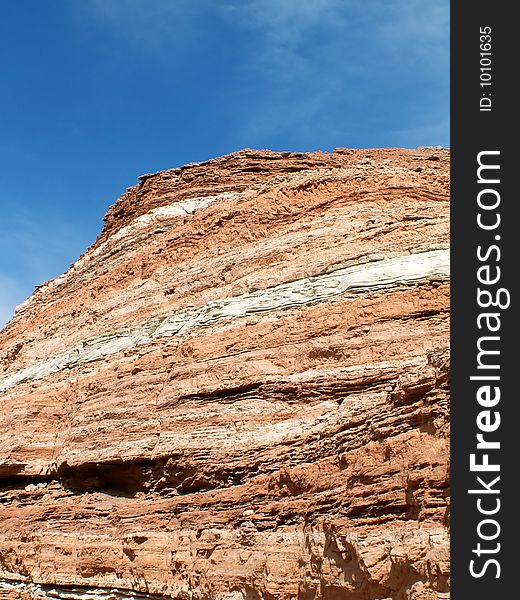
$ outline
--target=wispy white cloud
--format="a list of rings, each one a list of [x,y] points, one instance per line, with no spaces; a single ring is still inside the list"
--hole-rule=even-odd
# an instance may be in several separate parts
[[[449,0],[426,3],[422,0],[368,0],[361,2],[354,0],[210,0],[147,0],[89,0],[85,4],[92,15],[125,43],[138,43],[140,48],[174,64],[178,61],[188,61],[206,33],[215,36],[231,31],[246,40],[236,50],[232,80],[227,82],[233,90],[236,145],[268,145],[273,138],[280,137],[292,145],[312,146],[327,138],[343,139],[346,143],[364,127],[367,133],[378,126],[380,105],[385,105],[384,93],[402,95],[405,100],[421,93],[419,89],[403,89],[416,76],[417,86],[427,87],[433,105],[396,114],[394,131],[440,131],[437,137],[447,138],[446,116],[448,109],[449,29]],[[194,63],[194,69],[205,67]]]
[[[305,29],[318,23],[326,21],[337,23],[337,19],[343,20],[343,16],[339,10],[342,3],[338,0],[287,0],[283,1],[275,0],[245,0],[224,2],[219,6],[223,15],[232,20],[239,26],[251,28],[262,28],[274,44],[288,46],[299,42]]]
[[[211,2],[204,0],[197,2],[189,0],[87,0],[77,9],[80,13],[94,19],[99,24],[107,28],[120,39],[124,46],[128,44],[136,44],[142,51],[151,52],[158,56],[162,55],[171,61],[183,60],[182,54],[165,54],[165,50],[173,48],[181,48],[185,40],[196,39],[198,32],[196,25],[197,18],[206,11],[211,10]]]
[[[440,71],[446,76],[449,68],[449,56],[450,52],[449,39],[450,20],[449,15],[449,3],[444,1],[425,3],[421,0],[401,0],[393,3],[388,3],[386,17],[378,23],[377,34],[379,38],[379,42],[392,59],[409,66],[419,66],[433,74]]]
[[[308,143],[340,130],[348,142],[350,122],[348,118],[329,118],[330,113],[338,110],[338,99],[346,99],[345,111],[356,107],[369,121],[371,96],[379,84],[383,90],[393,75],[396,79],[415,72],[419,79],[443,80],[446,99],[449,62],[449,6],[447,2],[425,4],[416,0],[399,0],[391,3],[375,0],[362,3],[343,0],[286,0],[242,0],[225,4],[221,11],[229,19],[234,19],[236,24],[259,34],[255,51],[250,53],[250,71],[264,80],[265,93],[256,96],[256,101],[242,104],[243,110],[244,136],[267,138],[277,132],[297,130],[299,139]],[[432,125],[443,121],[448,108],[446,103],[431,115]],[[413,123],[403,123],[402,130],[415,127]],[[352,121],[359,117],[352,113]],[[421,125],[425,133],[428,125]]]

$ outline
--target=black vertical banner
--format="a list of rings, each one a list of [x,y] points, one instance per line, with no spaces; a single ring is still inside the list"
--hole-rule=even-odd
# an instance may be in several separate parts
[[[518,119],[513,107],[517,66],[519,34],[513,16],[514,3],[452,0],[451,9],[451,168],[452,194],[451,198],[452,336],[452,493],[451,516],[452,599],[469,600],[510,598],[518,572],[516,546],[519,469],[520,426],[517,407],[520,401],[519,384],[513,387],[515,371],[520,375],[520,366],[513,368],[518,351],[515,338],[518,334],[517,299],[512,289],[513,277],[517,274],[520,236],[516,224],[519,193],[513,186],[520,170],[514,163],[520,153],[513,145],[513,135],[518,135]]]

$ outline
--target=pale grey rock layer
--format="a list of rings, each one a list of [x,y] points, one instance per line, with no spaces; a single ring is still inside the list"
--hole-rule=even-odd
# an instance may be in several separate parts
[[[415,253],[342,268],[330,272],[277,285],[269,288],[209,302],[201,307],[189,307],[170,314],[156,317],[131,330],[117,332],[83,341],[62,352],[28,366],[0,379],[0,391],[4,392],[24,382],[39,380],[62,370],[97,361],[125,350],[149,344],[161,338],[182,336],[194,329],[210,325],[220,321],[243,318],[253,314],[276,311],[328,301],[337,296],[363,293],[384,288],[413,284],[434,277],[445,279],[449,277],[449,249],[438,249],[425,252]]]
[[[42,585],[34,583],[0,579],[0,598],[2,593],[21,593],[30,594],[30,598],[40,599],[75,600],[159,600],[166,597],[157,595],[142,593],[121,589],[96,587],[91,589],[79,587],[64,587],[49,585]]]

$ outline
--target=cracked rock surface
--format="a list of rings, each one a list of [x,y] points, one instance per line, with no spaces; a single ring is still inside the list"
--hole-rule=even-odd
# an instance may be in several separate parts
[[[109,209],[101,235],[64,275],[42,285],[21,306],[0,334],[0,598],[243,600],[443,600],[449,597],[449,154],[443,148],[353,150],[342,148],[332,152],[298,153],[245,150],[220,158],[143,176]]]

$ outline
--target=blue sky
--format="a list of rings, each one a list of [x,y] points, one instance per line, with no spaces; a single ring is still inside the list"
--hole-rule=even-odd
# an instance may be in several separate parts
[[[0,26],[0,58],[2,77],[0,100],[0,159],[2,182],[0,189],[0,325],[9,319],[16,304],[32,293],[35,285],[63,273],[94,240],[101,229],[104,212],[141,174],[203,160],[246,147],[280,150],[331,150],[337,146],[362,147],[449,145],[449,0],[396,0],[51,0],[20,0],[2,3]]]

